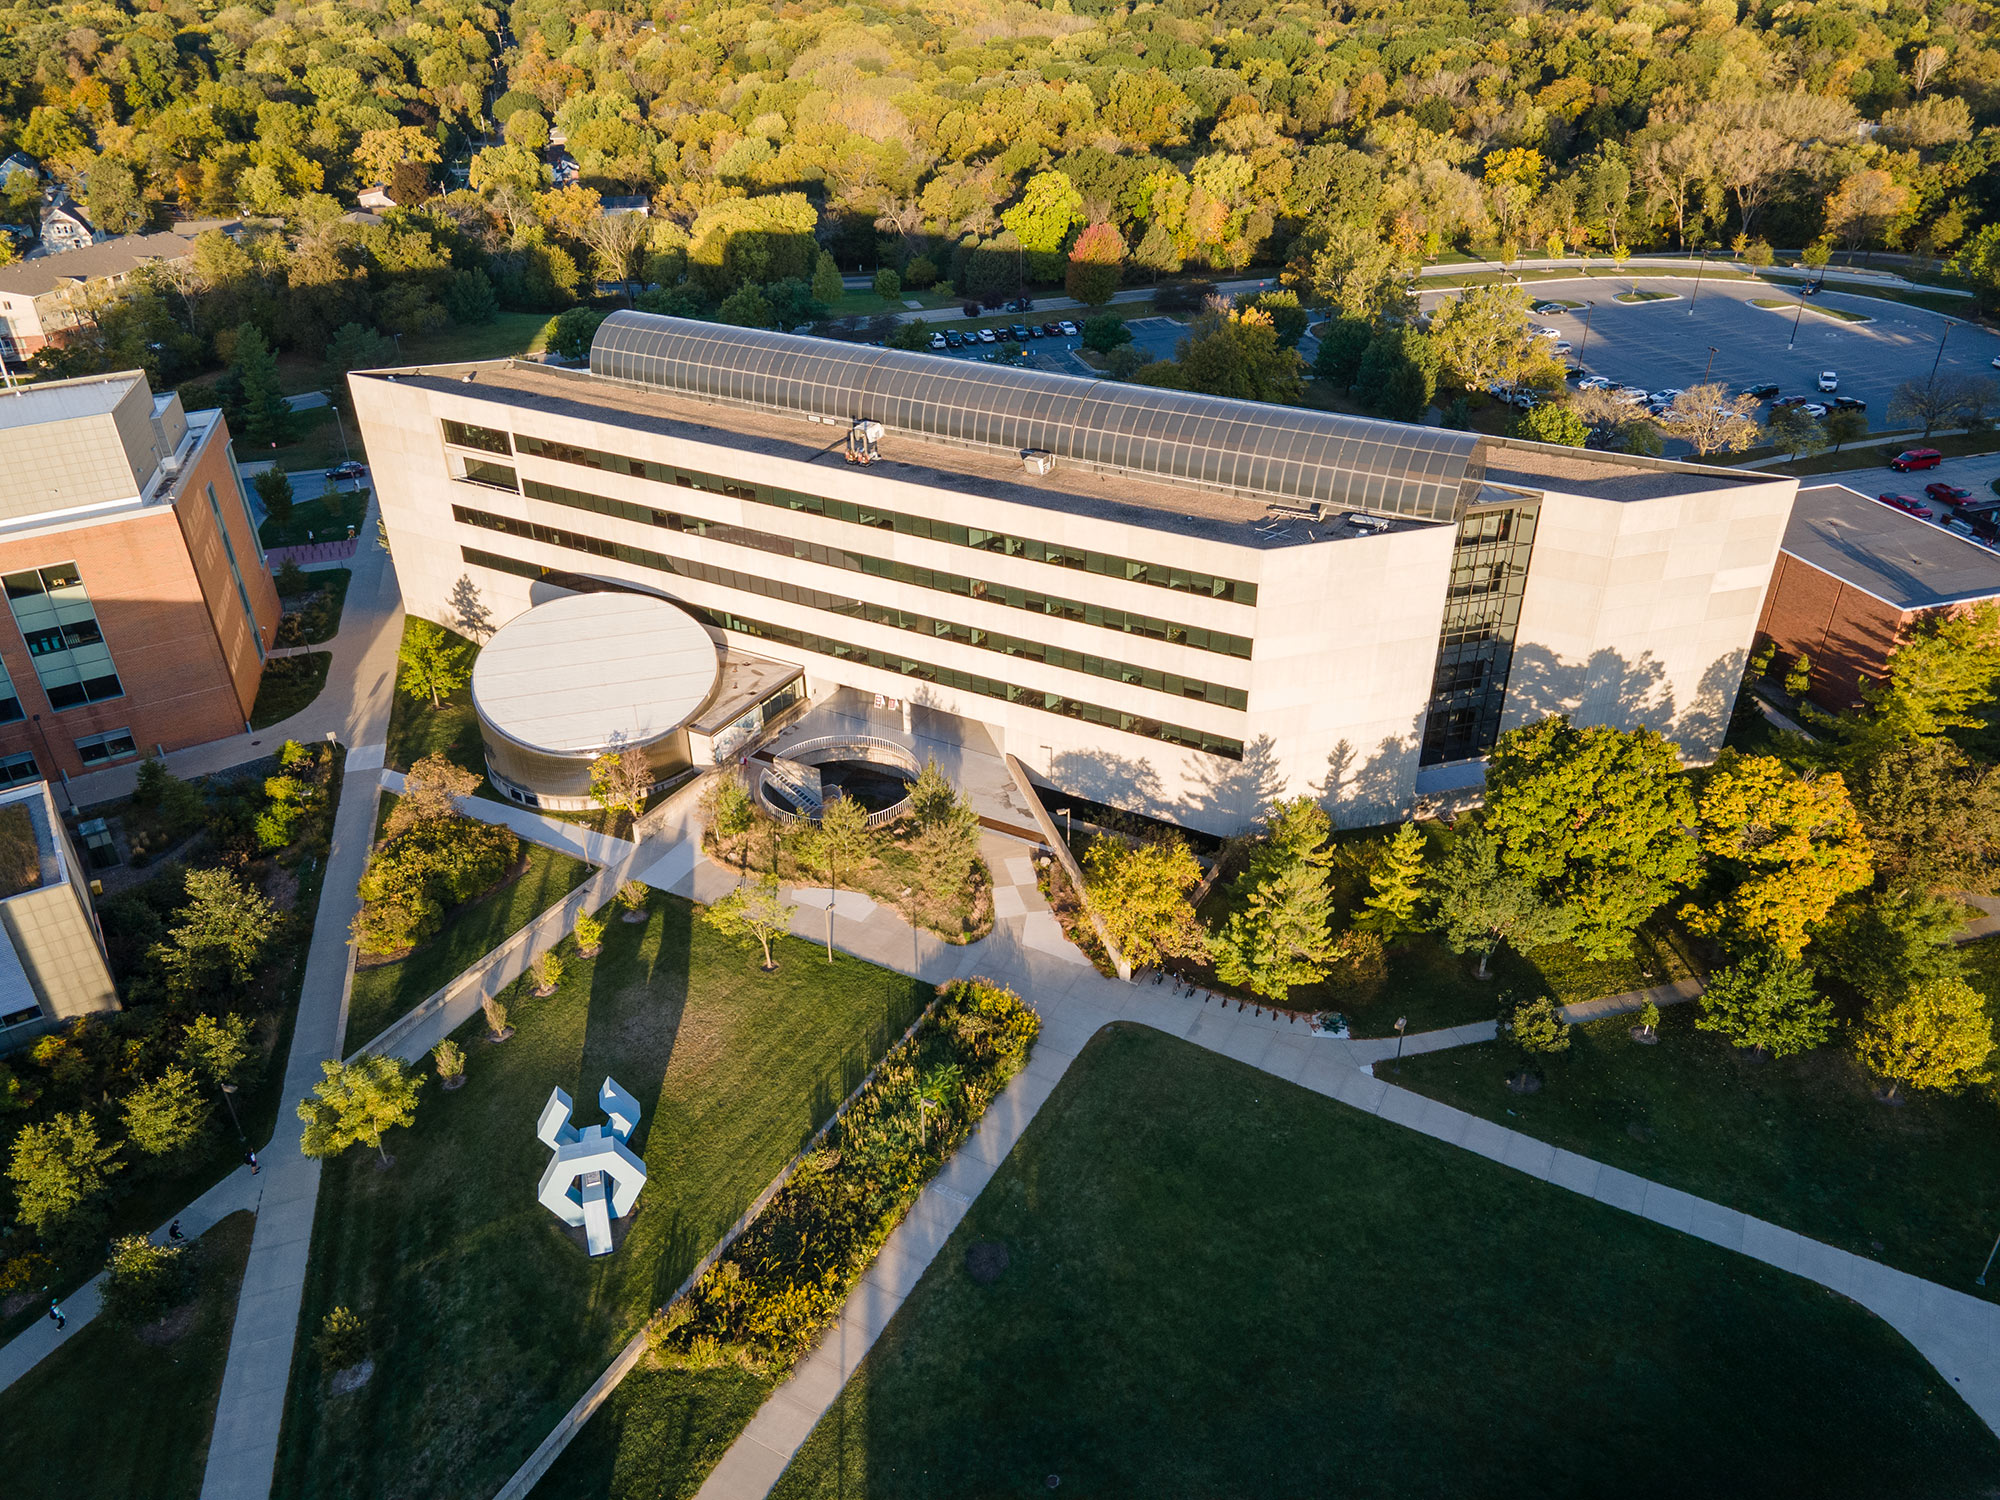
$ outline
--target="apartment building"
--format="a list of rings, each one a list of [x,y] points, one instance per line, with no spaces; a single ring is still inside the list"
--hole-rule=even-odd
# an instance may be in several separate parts
[[[218,411],[184,412],[177,394],[154,396],[140,371],[0,390],[0,573],[9,619],[0,623],[0,787],[70,775],[244,731],[281,611]]]
[[[453,593],[468,578],[497,624],[568,593],[626,589],[671,599],[703,621],[720,649],[799,666],[816,696],[842,687],[977,722],[1036,774],[1071,793],[1218,833],[1239,831],[1275,795],[1313,793],[1350,824],[1378,821],[1478,782],[1483,756],[1503,730],[1547,712],[1662,729],[1696,762],[1718,750],[1797,486],[1793,479],[1611,455],[621,311],[599,329],[587,373],[518,362],[354,374],[350,382],[409,612],[453,625]]]

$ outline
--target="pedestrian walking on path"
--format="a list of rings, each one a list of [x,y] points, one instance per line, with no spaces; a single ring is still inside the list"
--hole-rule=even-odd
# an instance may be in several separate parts
[[[243,1157],[243,1161],[250,1169],[252,1176],[256,1175],[260,1170],[255,1150],[246,1150]]]
[[[61,1307],[59,1300],[52,1298],[49,1307],[48,1316],[50,1320],[56,1323],[59,1333],[66,1327],[66,1316]]]
[[[168,1231],[168,1238],[170,1242],[182,1242],[186,1237],[180,1227],[180,1221],[177,1217],[170,1224]]]

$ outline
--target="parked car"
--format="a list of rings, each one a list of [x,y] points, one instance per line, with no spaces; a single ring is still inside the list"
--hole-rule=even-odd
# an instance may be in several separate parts
[[[1071,337],[1077,336],[1079,332],[1077,325],[1070,320],[1064,319],[1059,322],[1059,331],[1062,336]]]
[[[2000,357],[1996,357],[1990,361],[1992,367],[1996,369],[2000,369]]]
[[[1745,394],[1759,400],[1775,399],[1779,395],[1780,387],[1774,383],[1763,383],[1746,388]]]
[[[1010,310],[1024,312],[1032,310],[1033,306],[1033,299],[1026,296],[1019,296],[1009,306]]]
[[[1580,390],[1607,390],[1612,388],[1613,382],[1607,377],[1599,375],[1590,375],[1578,380],[1578,386]]]
[[[1809,401],[1802,404],[1798,409],[1814,420],[1824,419],[1828,413],[1827,405]]]
[[[948,343],[946,336],[941,333],[932,333],[929,338],[929,347],[933,350],[947,349]]]
[[[942,336],[946,345],[953,349],[961,348],[965,342],[964,337],[959,331],[948,331]]]
[[[998,336],[993,328],[988,327],[978,330],[978,340],[983,344],[992,344],[998,342]]]
[[[1061,336],[1063,331],[1062,323],[1052,320],[1041,325],[1045,335],[1052,337]]]
[[[1562,337],[1561,329],[1550,326],[1541,326],[1533,330],[1536,336],[1547,339],[1557,340]]]
[[[1943,523],[1946,529],[1977,543],[1991,548],[2000,545],[2000,525],[1995,525],[1990,519],[1953,516]]]
[[[1629,405],[1645,405],[1650,398],[1650,394],[1641,388],[1631,386],[1617,387],[1615,393]]]
[[[1773,411],[1794,408],[1806,405],[1810,399],[1806,395],[1799,394],[1780,398],[1773,402]]]
[[[1834,410],[1857,411],[1865,411],[1867,407],[1866,400],[1850,396],[1836,396],[1828,405]]]
[[[1664,388],[1660,390],[1649,393],[1649,401],[1662,406],[1668,405],[1682,393],[1681,388]]]
[[[1914,497],[1899,493],[1883,493],[1878,495],[1878,502],[1916,517],[1927,520],[1932,519],[1932,512]]]
[[[1552,345],[1552,352],[1559,357],[1572,353],[1574,346],[1571,341],[1559,340]]]
[[[1031,337],[1031,331],[1026,325],[1016,323],[1008,330],[1015,342],[1024,343]]]
[[[1904,472],[1936,468],[1943,461],[1941,452],[1933,448],[1913,448],[1902,451],[1890,460],[1889,466],[1893,471]]]
[[[1818,377],[1818,389],[1824,393],[1832,393],[1837,391],[1839,383],[1837,373],[1832,370],[1823,370]]]
[[[1038,339],[1046,336],[1044,325],[1028,325],[1027,330],[1028,337],[1032,339]]]
[[[1966,488],[1940,481],[1925,485],[1925,494],[1931,499],[1956,507],[1961,507],[1973,499],[1973,493]]]
[[[348,460],[327,471],[327,479],[331,481],[340,481],[358,479],[365,475],[367,467],[358,461]]]

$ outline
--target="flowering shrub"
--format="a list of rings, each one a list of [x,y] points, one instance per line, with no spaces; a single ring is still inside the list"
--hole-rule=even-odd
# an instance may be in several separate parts
[[[807,1351],[923,1188],[1024,1063],[1040,1028],[1040,1017],[1010,991],[977,979],[947,984],[913,1036],[887,1054],[868,1084],[765,1209],[654,1331],[654,1348],[668,1364],[697,1370],[728,1362],[776,1373]]]

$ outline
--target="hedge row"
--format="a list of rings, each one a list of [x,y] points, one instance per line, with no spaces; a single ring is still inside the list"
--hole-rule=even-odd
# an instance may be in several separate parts
[[[872,1080],[754,1222],[654,1330],[654,1348],[668,1365],[697,1370],[728,1362],[775,1375],[806,1353],[932,1176],[972,1129],[1001,1089],[1025,1064],[1042,1022],[1012,991],[977,979],[951,982],[911,1038],[886,1055]]]

